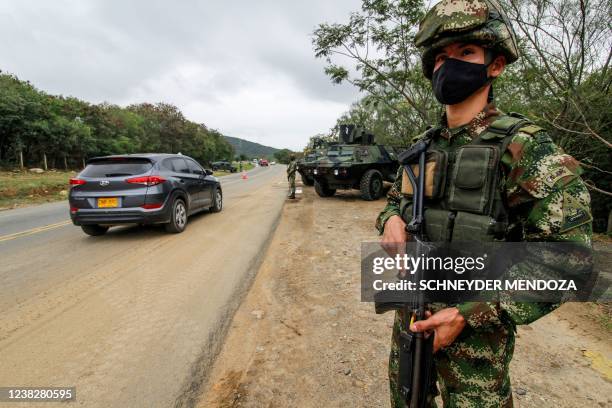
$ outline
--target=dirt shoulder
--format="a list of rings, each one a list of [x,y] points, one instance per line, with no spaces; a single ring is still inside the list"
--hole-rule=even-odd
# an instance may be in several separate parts
[[[361,241],[378,239],[372,224],[384,201],[364,202],[354,192],[340,193],[338,197],[323,199],[316,196],[312,188],[305,187],[298,200],[286,203],[281,220],[252,288],[235,316],[223,349],[212,370],[198,407],[283,407],[290,406],[319,407],[388,407],[387,361],[393,314],[376,315],[371,304],[360,302],[359,254]],[[612,402],[612,343],[609,330],[604,328],[610,318],[610,310],[601,306],[568,304],[532,325],[520,328],[512,369],[516,405],[523,407],[609,406]]]

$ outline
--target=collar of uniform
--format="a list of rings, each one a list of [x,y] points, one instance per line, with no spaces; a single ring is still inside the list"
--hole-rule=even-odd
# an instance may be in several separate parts
[[[495,106],[494,102],[491,102],[485,106],[483,110],[476,115],[471,121],[464,125],[454,128],[448,128],[447,125],[446,113],[443,114],[441,123],[442,127],[440,132],[440,136],[448,140],[455,137],[465,131],[472,140],[478,136],[489,127],[494,120],[500,115],[500,113]]]

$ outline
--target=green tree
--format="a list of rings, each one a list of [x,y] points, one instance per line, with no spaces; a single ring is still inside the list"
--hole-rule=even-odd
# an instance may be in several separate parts
[[[295,153],[288,149],[282,149],[280,150],[279,150],[274,153],[274,157],[277,162],[284,164],[288,164],[290,161],[290,157],[292,154],[295,155]]]
[[[313,33],[313,46],[316,57],[325,59],[327,63],[325,72],[334,83],[348,82],[370,95],[372,102],[385,105],[398,116],[402,116],[411,129],[421,129],[436,119],[440,110],[432,96],[429,83],[421,73],[419,53],[413,42],[418,27],[418,23],[425,11],[422,0],[364,0],[360,11],[351,13],[347,23],[321,23]]]
[[[203,124],[198,124],[187,120],[177,107],[166,103],[132,105],[126,108],[106,103],[95,105],[74,98],[49,95],[33,87],[30,83],[22,81],[11,75],[0,74],[0,165],[15,165],[23,156],[25,165],[41,165],[46,160],[50,167],[80,167],[87,158],[100,155],[146,152],[181,152],[205,163],[220,159],[231,159],[234,155],[233,148],[218,131],[209,129]]]

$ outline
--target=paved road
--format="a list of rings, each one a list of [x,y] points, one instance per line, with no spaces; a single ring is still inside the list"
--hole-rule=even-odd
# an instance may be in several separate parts
[[[189,406],[223,337],[231,316],[255,271],[259,258],[278,219],[286,191],[283,166],[252,169],[247,180],[242,180],[239,174],[222,177],[225,209],[219,214],[206,213],[192,217],[185,232],[178,235],[166,234],[161,227],[118,227],[101,237],[88,237],[69,223],[66,202],[0,212],[0,386],[77,386],[77,406],[100,407],[154,407]]]

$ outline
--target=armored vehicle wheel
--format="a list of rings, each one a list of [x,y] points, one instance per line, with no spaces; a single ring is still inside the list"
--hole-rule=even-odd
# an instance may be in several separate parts
[[[333,189],[329,188],[325,183],[323,183],[316,180],[314,182],[315,190],[320,197],[329,197],[334,195],[337,189]]]
[[[379,171],[374,169],[369,169],[363,176],[360,182],[361,197],[365,200],[369,201],[376,200],[382,196],[383,188],[383,179],[382,175]]]
[[[309,177],[303,176],[305,177],[302,177],[303,184],[307,186],[313,186],[314,184],[314,179]]]

